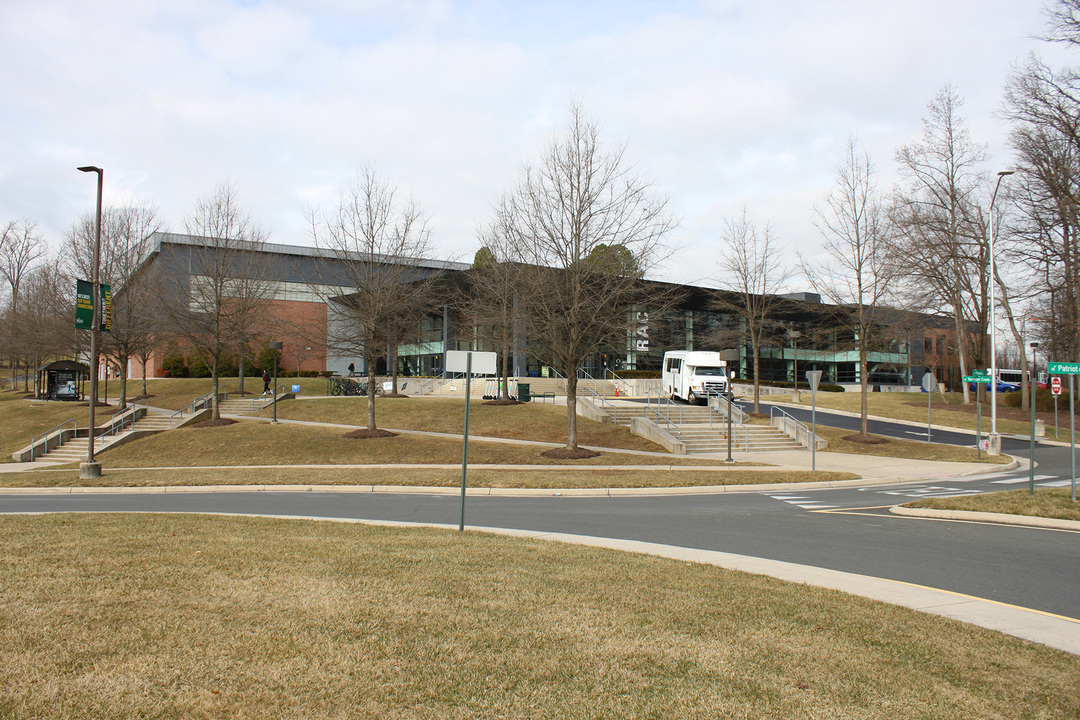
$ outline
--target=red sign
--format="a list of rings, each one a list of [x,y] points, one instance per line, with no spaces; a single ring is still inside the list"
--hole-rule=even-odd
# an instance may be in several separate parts
[[[1052,393],[1055,395],[1060,395],[1062,391],[1061,380],[1058,376],[1051,378],[1051,383]]]

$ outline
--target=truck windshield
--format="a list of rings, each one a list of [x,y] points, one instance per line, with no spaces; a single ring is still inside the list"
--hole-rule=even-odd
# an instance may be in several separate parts
[[[726,377],[726,368],[720,367],[699,367],[695,369],[695,374],[701,376],[721,376]]]

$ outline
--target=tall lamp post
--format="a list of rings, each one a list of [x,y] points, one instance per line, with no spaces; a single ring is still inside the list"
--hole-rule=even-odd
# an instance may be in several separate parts
[[[91,272],[93,319],[91,326],[91,345],[90,349],[91,361],[89,411],[89,430],[87,462],[80,464],[80,478],[101,477],[101,464],[95,461],[95,442],[97,389],[99,357],[100,307],[100,294],[99,277],[103,176],[103,170],[92,165],[76,168],[83,172],[94,172],[98,175],[96,210],[95,235],[93,262]]]
[[[1015,171],[999,171],[989,209],[989,219],[988,223],[989,237],[989,308],[991,351],[991,371],[990,375],[991,397],[991,430],[989,441],[988,455],[1000,455],[1001,449],[1001,441],[996,428],[996,396],[997,392],[996,337],[995,287],[996,275],[994,241],[993,207],[1001,183],[1005,176],[1011,175]]]
[[[1031,420],[1029,454],[1029,495],[1034,495],[1035,442],[1036,418],[1036,394],[1035,392],[1036,386],[1034,381],[1029,374],[1029,380],[1031,393],[1029,399],[1031,410]],[[1036,350],[1039,345],[1038,341],[1030,343],[1032,350],[1032,374],[1036,365]]]

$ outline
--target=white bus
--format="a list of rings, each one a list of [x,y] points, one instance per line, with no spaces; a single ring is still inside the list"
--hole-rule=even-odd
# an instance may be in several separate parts
[[[684,399],[691,404],[706,404],[709,396],[730,393],[730,384],[726,361],[721,360],[719,352],[691,351],[669,351],[664,354],[662,373],[662,386],[668,397]]]

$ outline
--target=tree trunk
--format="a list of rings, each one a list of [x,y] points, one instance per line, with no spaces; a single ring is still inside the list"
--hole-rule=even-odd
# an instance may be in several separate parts
[[[241,355],[239,365],[239,388],[238,393],[241,397],[245,394],[244,389],[245,367],[245,360],[242,354]]]
[[[375,363],[370,360],[367,363],[368,395],[368,430],[372,431],[376,430],[375,417],[375,393],[376,391],[374,369],[375,371]]]
[[[861,389],[862,390],[860,420],[860,434],[865,437],[868,435],[868,373],[867,350],[864,338],[859,338],[860,350],[859,369]]]
[[[118,407],[118,411],[122,411],[126,409],[127,405],[127,368],[128,358],[125,354],[121,354],[117,357],[120,369],[120,390]]]
[[[753,368],[754,382],[754,413],[760,413],[760,347],[759,340],[755,335],[752,339]]]
[[[212,398],[212,420],[220,420],[220,411],[218,398],[219,390],[219,381],[217,364],[216,361],[212,369],[212,389],[213,393]]]
[[[577,450],[577,415],[576,410],[577,388],[577,366],[570,368],[566,368],[567,372],[566,383],[567,381],[567,420],[568,418],[567,442],[566,446],[568,450]]]

